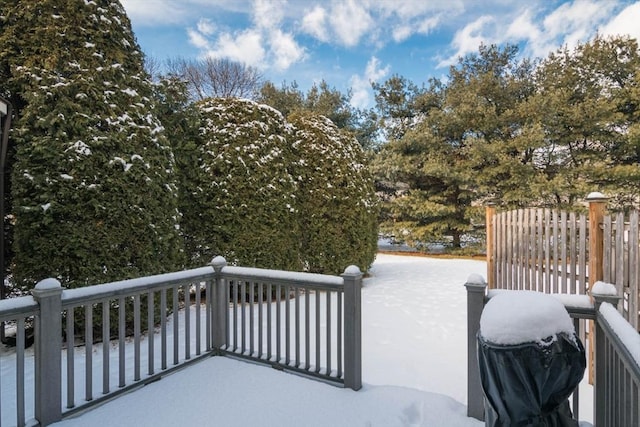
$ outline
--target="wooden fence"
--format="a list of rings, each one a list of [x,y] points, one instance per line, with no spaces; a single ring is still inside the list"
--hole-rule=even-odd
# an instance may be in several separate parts
[[[587,199],[589,214],[537,208],[530,208],[499,212],[493,207],[486,208],[487,256],[487,279],[490,288],[505,289],[534,290],[547,293],[586,294],[597,280],[615,284],[621,299],[618,309],[625,319],[640,332],[639,303],[640,262],[639,215],[637,210],[629,213],[606,214],[607,199],[598,193],[591,193]]]

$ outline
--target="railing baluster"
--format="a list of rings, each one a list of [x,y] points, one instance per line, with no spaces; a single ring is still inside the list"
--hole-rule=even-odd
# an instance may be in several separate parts
[[[240,323],[241,331],[241,354],[245,354],[246,350],[246,309],[247,297],[246,299],[247,291],[246,280],[243,280],[241,286],[241,319]]]
[[[281,285],[277,284],[276,287],[276,362],[280,364],[281,354]]]
[[[74,337],[75,339],[74,330],[74,308],[72,307],[67,310],[66,317],[66,343],[67,347],[66,351],[67,361],[67,408],[74,408]]]
[[[93,393],[92,378],[93,368],[92,364],[93,344],[93,304],[86,304],[85,307],[85,380],[85,400],[89,401],[93,400]]]
[[[310,313],[311,309],[310,304],[310,291],[308,287],[305,290],[305,364],[304,369],[309,371],[310,367]]]
[[[195,336],[196,334],[195,347],[196,355],[200,356],[201,352],[201,306],[201,283],[197,282],[195,285]]]
[[[154,375],[154,337],[155,321],[154,317],[155,312],[154,301],[154,297],[155,293],[151,289],[147,294],[147,329],[148,351],[148,375]]]
[[[178,285],[174,285],[172,289],[172,303],[173,311],[172,315],[173,325],[173,364],[176,365],[179,363],[179,290]]]
[[[326,290],[326,341],[327,339],[326,348],[326,375],[331,375],[331,292]]]
[[[103,394],[108,394],[110,389],[110,377],[109,379],[110,369],[109,362],[110,350],[109,346],[110,342],[110,302],[107,300],[102,303],[102,334],[103,366]]]
[[[342,291],[338,291],[337,294],[337,352],[337,378],[342,378],[342,374],[343,346],[343,316]]]
[[[167,330],[166,326],[167,318],[167,292],[166,288],[161,289],[160,302],[160,311],[161,333],[161,369],[163,370],[167,369]]]
[[[17,319],[16,344],[16,395],[17,417],[17,426],[25,426],[25,359],[24,355],[25,341],[25,319],[21,317]]]
[[[264,355],[263,346],[263,320],[264,288],[263,283],[259,281],[258,286],[258,332],[259,330],[258,337],[258,356],[260,359]]]
[[[141,334],[141,319],[140,294],[136,294],[134,297],[134,381],[139,381],[141,377],[141,350],[140,346]]]
[[[206,282],[205,295],[206,304],[205,306],[206,322],[205,326],[206,336],[206,352],[211,351],[212,345],[212,326],[213,316],[212,307],[214,306],[214,302],[212,301],[213,295],[213,287],[214,281],[210,280]],[[229,337],[228,339],[228,328],[225,328],[225,344],[228,348]],[[224,317],[228,317],[227,313],[225,313]],[[228,298],[227,301],[228,304]]]
[[[320,358],[321,352],[321,328],[320,330],[321,322],[321,313],[320,306],[321,294],[319,290],[315,290],[315,337],[316,341],[315,354],[315,372],[318,373],[320,372],[321,364]]]
[[[185,344],[185,360],[190,360],[191,356],[190,351],[191,332],[190,317],[190,308],[191,304],[190,297],[190,291],[191,285],[187,284],[183,286],[184,298],[184,314]]]
[[[271,361],[272,353],[272,303],[273,305],[272,298],[272,286],[269,282],[267,285],[267,293],[268,297],[267,302],[267,331],[266,329],[267,337],[267,359]]]
[[[126,330],[125,317],[125,301],[124,297],[119,298],[118,317],[118,336],[119,338],[118,342],[119,356],[119,387],[121,388],[125,386],[125,334]]]
[[[285,364],[288,365],[290,364],[290,346],[291,342],[290,337],[290,304],[289,291],[289,287],[287,284],[285,287]]]
[[[254,291],[255,283],[251,282],[249,284],[249,321],[250,319],[249,330],[250,335],[249,342],[249,355],[254,357],[254,337],[255,339],[254,332],[254,305],[255,293]]]
[[[300,289],[297,285],[294,290],[295,306],[295,367],[298,368],[300,367],[300,303],[299,299],[300,293]]]
[[[232,351],[236,352],[238,348],[238,308],[237,310],[238,302],[238,296],[239,298],[238,291],[239,293],[238,286],[238,281],[236,280],[232,281],[233,290],[233,323],[232,321],[233,329],[233,347]]]

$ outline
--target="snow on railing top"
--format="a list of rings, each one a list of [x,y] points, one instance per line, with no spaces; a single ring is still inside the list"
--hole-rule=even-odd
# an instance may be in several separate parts
[[[623,318],[614,306],[608,303],[602,303],[600,306],[599,311],[614,332],[618,337],[634,359],[637,365],[640,367],[640,336],[636,330]]]
[[[11,320],[17,315],[27,315],[35,312],[40,308],[32,296],[22,296],[24,297],[19,297],[0,300],[0,321]]]
[[[320,285],[335,286],[342,286],[344,282],[343,278],[339,276],[334,276],[312,273],[284,271],[267,269],[243,267],[228,266],[223,268],[222,273],[223,277],[236,277],[261,279],[275,281],[281,281],[294,283]]]
[[[111,297],[115,296],[132,294],[159,286],[168,285],[190,281],[206,280],[213,278],[214,270],[212,266],[207,266],[194,269],[131,279],[102,284],[80,288],[64,290],[62,296],[63,304],[72,304],[79,301],[85,302],[89,302],[101,299],[107,296]]]

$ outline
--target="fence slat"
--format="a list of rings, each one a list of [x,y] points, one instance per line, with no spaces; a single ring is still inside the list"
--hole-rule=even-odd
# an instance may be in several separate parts
[[[544,210],[539,207],[536,211],[537,220],[536,218],[537,240],[537,260],[536,264],[537,270],[537,280],[536,291],[544,291],[544,246],[543,242],[544,236]]]
[[[629,273],[629,295],[628,299],[629,303],[629,311],[630,315],[628,320],[637,331],[639,328],[638,303],[638,292],[640,268],[640,260],[638,256],[640,243],[639,234],[639,215],[637,210],[633,210],[630,214],[629,243],[629,266],[631,267]]]
[[[603,220],[603,281],[610,283],[615,279],[612,276],[612,261],[614,257],[612,254],[615,248],[613,247],[612,238],[612,220],[610,215],[606,215]]]
[[[561,267],[559,272],[560,274],[560,287],[559,291],[563,293],[567,293],[567,269],[569,266],[567,258],[567,214],[565,211],[561,211],[560,216],[560,239],[558,243],[560,246],[560,261]]]
[[[578,237],[576,232],[577,228],[576,216],[575,212],[571,212],[569,216],[569,242],[570,240],[569,260],[566,264],[570,269],[568,294],[577,294],[577,268],[578,263],[577,252]]]
[[[583,295],[586,294],[587,288],[588,279],[587,264],[587,224],[586,215],[581,214],[579,218],[579,270],[580,274],[579,283],[579,289],[578,293]]]

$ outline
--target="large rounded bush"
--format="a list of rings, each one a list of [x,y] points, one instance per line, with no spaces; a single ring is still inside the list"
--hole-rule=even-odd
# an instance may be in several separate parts
[[[342,132],[328,119],[322,116],[305,113],[297,113],[288,117],[294,129],[292,146],[298,159],[293,166],[293,174],[298,182],[298,196],[301,254],[306,270],[313,272],[339,274],[350,264],[358,265],[365,272],[373,262],[377,248],[377,201],[372,178],[365,164],[365,157],[360,145],[354,137]]]
[[[219,98],[202,101],[197,105],[200,115],[199,141],[196,148],[198,155],[193,163],[198,172],[186,189],[194,206],[184,206],[184,230],[193,264],[203,264],[216,255],[224,255],[229,262],[245,266],[295,270],[300,270],[298,228],[296,210],[296,184],[290,173],[290,165],[296,161],[289,142],[292,130],[279,112],[267,106],[247,100]]]

